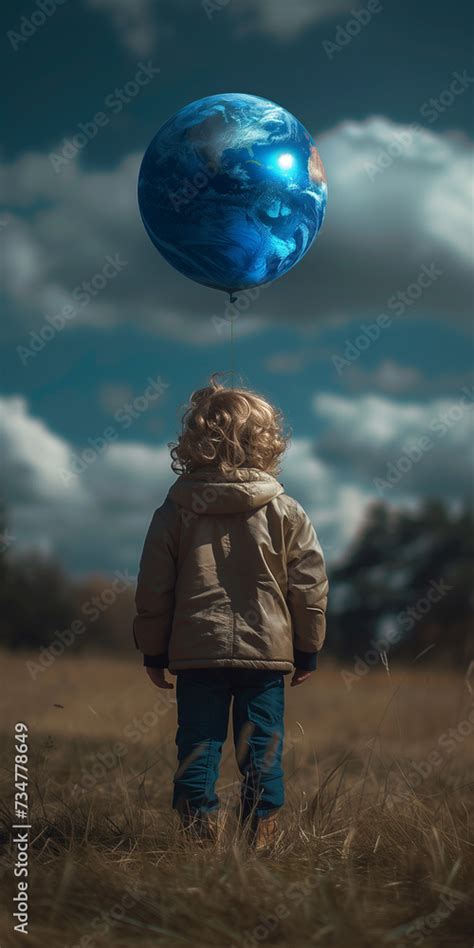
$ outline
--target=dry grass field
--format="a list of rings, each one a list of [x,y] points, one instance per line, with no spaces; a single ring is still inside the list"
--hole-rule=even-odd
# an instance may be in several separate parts
[[[430,670],[373,670],[347,687],[338,668],[325,661],[311,682],[287,692],[287,735],[286,744],[287,804],[281,816],[282,834],[273,853],[255,854],[239,836],[233,818],[238,785],[230,744],[225,751],[220,794],[228,815],[223,845],[218,850],[209,845],[199,848],[182,839],[169,803],[174,762],[175,692],[160,692],[151,685],[134,655],[129,659],[60,657],[33,681],[22,657],[3,654],[0,711],[2,731],[2,886],[5,902],[0,930],[1,948],[25,943],[34,948],[114,948],[164,946],[336,946],[342,948],[385,946],[473,946],[473,909],[468,895],[474,872],[469,806],[473,784],[473,698],[465,674]],[[12,899],[16,889],[13,873],[13,731],[16,720],[28,724],[30,751],[30,815],[29,936],[13,933]]]

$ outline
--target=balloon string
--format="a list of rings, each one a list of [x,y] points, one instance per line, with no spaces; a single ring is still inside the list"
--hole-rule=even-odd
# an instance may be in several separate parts
[[[235,357],[234,342],[234,320],[232,314],[230,317],[230,345],[231,379],[231,386],[234,390],[235,366],[235,362],[234,355]],[[229,298],[231,305],[238,299],[232,291],[229,294]]]

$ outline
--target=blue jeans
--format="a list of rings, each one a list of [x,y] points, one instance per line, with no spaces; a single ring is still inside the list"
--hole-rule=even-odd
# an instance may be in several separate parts
[[[284,803],[283,771],[281,763],[284,727],[284,677],[281,672],[235,668],[194,669],[178,672],[177,679],[178,728],[176,738],[179,765],[174,780],[173,807],[183,812],[196,813],[215,810],[219,803],[215,790],[223,744],[227,735],[230,708],[232,703],[233,734],[236,759],[243,778],[241,790],[241,814],[244,819],[252,812],[260,818]]]

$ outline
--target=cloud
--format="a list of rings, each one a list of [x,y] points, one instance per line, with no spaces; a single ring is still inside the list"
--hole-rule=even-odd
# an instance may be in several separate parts
[[[351,365],[344,369],[341,377],[343,382],[351,391],[365,391],[385,393],[389,395],[405,395],[409,393],[415,393],[426,396],[433,393],[445,393],[449,396],[453,391],[458,391],[470,383],[470,373],[447,373],[433,374],[428,377],[415,366],[402,364],[391,359],[384,359],[372,369],[365,369],[357,363]]]
[[[263,33],[281,42],[292,42],[303,30],[351,10],[353,4],[348,0],[294,0],[290,3],[285,0],[241,0],[237,3],[232,0],[205,0],[195,5],[188,0],[163,0],[159,5],[150,0],[85,0],[87,5],[109,17],[113,29],[124,48],[136,55],[149,55],[156,46],[157,40],[169,35],[177,16],[181,19],[193,14],[201,18],[203,31],[215,17],[228,14],[234,27],[235,36],[245,39],[249,33]]]
[[[345,365],[339,377],[341,385],[350,391],[359,392],[383,393],[394,396],[412,393],[424,396],[445,393],[449,396],[452,392],[460,390],[472,383],[472,373],[454,372],[432,373],[428,376],[415,366],[398,362],[387,357],[372,368],[366,368],[357,362]],[[263,363],[266,371],[278,375],[294,375],[320,363],[330,360],[334,355],[334,350],[326,345],[313,346],[307,345],[303,348],[297,347],[271,353],[263,359]]]
[[[65,330],[85,324],[104,328],[133,323],[152,332],[179,339],[185,338],[202,344],[227,340],[230,322],[225,323],[227,298],[178,276],[160,257],[151,245],[142,226],[137,206],[136,187],[141,155],[134,154],[124,158],[112,171],[87,171],[72,159],[60,174],[56,174],[47,155],[29,152],[5,169],[5,198],[17,213],[11,214],[4,240],[7,295],[16,308],[14,324],[9,331],[23,347],[29,343],[28,330],[39,330],[66,307],[73,307],[74,313],[65,320]],[[109,258],[117,255],[125,265],[102,289],[89,288],[97,279]],[[240,318],[241,332],[255,331],[257,318]],[[75,295],[86,286],[87,301],[78,304]]]
[[[3,449],[2,475],[7,513],[18,549],[34,548],[55,554],[66,569],[79,573],[126,568],[136,570],[145,532],[154,510],[162,501],[174,477],[170,468],[169,453],[167,446],[154,447],[139,443],[115,441],[103,450],[92,450],[90,445],[74,446],[50,430],[43,421],[32,416],[24,398],[15,397],[1,399],[0,435]]]
[[[365,319],[385,311],[392,297],[397,297],[416,281],[421,268],[433,264],[443,272],[434,285],[428,287],[416,301],[408,304],[399,319],[429,315],[465,323],[470,309],[470,282],[468,262],[471,244],[469,214],[471,144],[460,136],[425,131],[414,133],[411,128],[395,124],[384,118],[373,118],[362,122],[346,122],[321,137],[318,144],[328,173],[329,200],[327,220],[312,259],[305,258],[299,274],[292,273],[290,279],[312,302],[313,313],[342,320],[349,315]],[[442,201],[443,215],[438,211]]]
[[[345,380],[352,389],[370,389],[393,395],[401,394],[420,389],[424,382],[423,374],[416,368],[408,365],[402,365],[391,359],[385,359],[373,371],[366,370],[355,364],[349,367],[345,374]]]
[[[374,496],[399,502],[404,499],[438,497],[451,501],[467,500],[472,497],[471,446],[473,442],[473,393],[466,388],[449,398],[439,398],[425,403],[396,401],[376,395],[365,395],[354,398],[329,394],[319,394],[314,399],[313,406],[318,418],[326,424],[315,448],[318,457],[340,477],[350,471],[350,480],[360,487],[374,492]]]
[[[329,202],[327,219],[313,249],[295,269],[283,279],[242,298],[237,332],[242,335],[278,322],[294,326],[340,325],[357,318],[366,323],[387,311],[394,321],[429,316],[466,326],[471,310],[469,193],[471,145],[459,136],[431,132],[417,133],[381,118],[344,123],[321,136],[318,143],[329,175]],[[66,328],[87,324],[109,327],[131,322],[154,333],[203,344],[228,340],[228,302],[225,295],[191,282],[170,268],[153,248],[141,224],[135,197],[140,154],[127,155],[112,170],[87,170],[76,157],[57,175],[47,155],[28,153],[3,168],[9,222],[3,233],[8,266],[7,292],[16,309],[12,333],[17,337],[27,329],[39,329],[48,315],[70,303],[73,290],[100,272],[108,255],[120,254],[128,265],[73,315]],[[416,282],[421,269],[434,267],[441,274],[413,300],[407,291]],[[396,141],[402,151],[373,178],[372,168]]]
[[[2,471],[4,488],[7,496],[15,495],[15,499],[21,503],[37,503],[60,502],[62,497],[70,500],[64,483],[59,476],[59,471],[68,465],[68,450],[64,442],[47,428],[43,421],[28,415],[26,401],[19,396],[4,400],[1,423],[2,459]]]
[[[237,4],[229,3],[229,12],[238,23],[238,33],[245,35],[249,32],[263,32],[281,41],[288,42],[292,40],[307,28],[350,10],[353,5],[349,0],[294,0],[290,3],[285,0],[242,0]]]
[[[436,496],[453,503],[470,495],[470,436],[472,427],[472,400],[462,396],[425,403],[399,403],[373,394],[350,399],[325,393],[314,396],[314,410],[324,428],[316,444],[313,437],[294,438],[284,459],[281,479],[286,491],[304,506],[315,526],[329,562],[339,559],[364,520],[367,504],[382,498],[396,507],[416,507],[420,499]],[[54,553],[68,570],[81,574],[99,570],[136,569],[146,530],[154,509],[161,504],[173,479],[167,445],[115,440],[102,447],[74,445],[50,430],[42,420],[32,416],[24,398],[13,397],[0,400],[5,502],[18,549],[35,548]],[[422,438],[430,438],[430,447],[422,447]]]
[[[328,561],[332,562],[341,555],[363,521],[366,505],[373,499],[373,493],[369,487],[362,488],[343,477],[336,477],[334,469],[316,454],[313,440],[309,438],[293,439],[285,456],[280,480],[284,485],[286,492],[295,497],[307,512],[316,529]]]
[[[329,360],[334,353],[328,346],[324,346],[320,344],[311,346],[306,339],[304,347],[296,347],[291,350],[287,349],[274,352],[265,357],[264,362],[265,371],[275,374],[286,375],[293,375],[299,372],[303,371],[311,365]]]
[[[109,383],[105,383],[100,386],[98,394],[98,400],[100,408],[108,414],[112,414],[121,408],[125,403],[130,401],[133,397],[133,392],[131,386],[125,383],[119,384]]]
[[[115,441],[103,450],[91,451],[89,445],[75,446],[53,432],[39,419],[32,416],[24,398],[14,397],[0,399],[1,415],[0,435],[4,446],[3,468],[5,501],[12,531],[19,549],[33,548],[53,553],[67,569],[80,574],[99,570],[110,571],[121,568],[136,570],[146,530],[154,509],[162,502],[175,476],[170,469],[169,451],[166,445],[151,446],[143,443]],[[370,492],[343,481],[336,482],[330,466],[315,457],[312,439],[296,439],[291,445],[285,460],[282,478],[286,490],[305,506],[317,529],[329,561],[340,554],[362,520],[365,503],[370,499]]]
[[[153,51],[156,42],[157,32],[153,0],[85,0],[88,6],[110,16],[112,25],[124,47],[134,55],[147,56]]]
[[[401,364],[391,359],[385,359],[372,369],[366,369],[356,363],[348,364],[341,374],[341,381],[347,388],[357,391],[369,390],[395,395],[428,388],[431,381],[435,390],[441,385],[448,384],[453,387],[452,376],[442,376],[428,381],[416,367]],[[319,362],[329,360],[334,353],[326,346],[315,347],[305,346],[306,347],[272,353],[264,359],[265,370],[271,373],[282,375],[294,375]]]
[[[295,374],[305,369],[311,360],[303,350],[290,352],[286,351],[273,353],[265,358],[264,363],[266,371],[276,374]]]

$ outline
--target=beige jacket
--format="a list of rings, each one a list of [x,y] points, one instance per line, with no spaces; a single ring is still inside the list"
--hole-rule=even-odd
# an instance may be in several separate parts
[[[287,494],[272,475],[253,469],[239,469],[231,478],[203,468],[192,474],[179,476],[161,507],[155,512],[144,545],[137,585],[134,630],[135,645],[145,654],[145,664],[169,667],[171,672],[192,668],[237,666],[291,671],[296,663],[300,667],[315,668],[315,658],[324,641],[328,584],[322,551],[309,518],[299,504]]]

